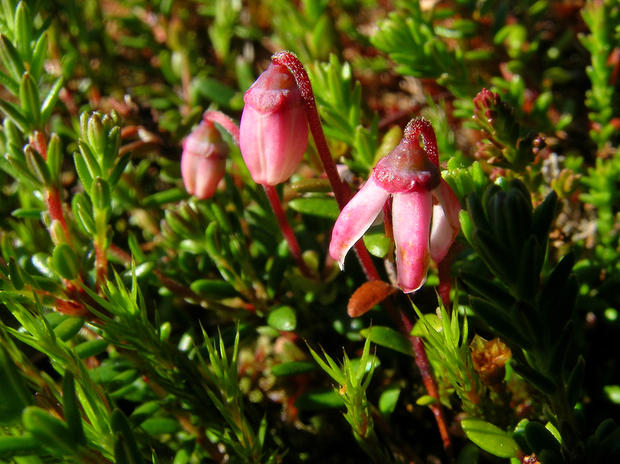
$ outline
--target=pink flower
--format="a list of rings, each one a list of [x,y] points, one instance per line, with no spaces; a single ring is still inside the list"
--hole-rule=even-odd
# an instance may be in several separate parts
[[[396,261],[399,287],[406,293],[413,292],[420,288],[425,281],[430,258],[439,263],[445,256],[459,231],[458,215],[461,205],[449,186],[440,176],[435,136],[430,123],[424,120],[414,120],[409,123],[400,144],[389,154],[378,162],[367,182],[342,210],[334,226],[329,251],[331,257],[339,262],[342,269],[346,254],[370,227],[383,208],[390,215],[396,251]],[[421,133],[425,148],[420,147],[419,137]]]
[[[202,121],[189,135],[183,142],[183,150],[181,160],[181,171],[186,191],[200,199],[206,199],[213,195],[219,182],[222,178],[225,171],[226,159],[229,149],[212,122],[208,121]]]
[[[294,79],[285,66],[271,63],[244,95],[245,104],[240,123],[240,147],[243,158],[254,181],[259,184],[274,185],[285,181],[290,177],[301,161],[308,142],[308,124],[300,92]]]

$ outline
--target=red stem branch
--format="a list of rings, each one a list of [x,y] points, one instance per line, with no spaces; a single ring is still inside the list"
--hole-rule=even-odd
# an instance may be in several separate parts
[[[56,187],[48,187],[45,192],[46,198],[46,202],[51,222],[55,221],[59,221],[65,236],[67,243],[71,244],[70,235],[63,211],[61,198],[59,189]]]
[[[303,261],[301,250],[293,231],[287,219],[274,186],[268,185],[262,185],[271,205],[277,220],[279,226],[293,256],[296,261],[299,268],[303,275],[310,278],[312,275],[304,260]]]

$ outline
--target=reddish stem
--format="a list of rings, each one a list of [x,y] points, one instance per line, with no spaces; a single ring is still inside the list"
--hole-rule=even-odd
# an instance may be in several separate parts
[[[276,54],[271,58],[273,63],[285,66],[293,76],[299,89],[305,105],[306,117],[325,171],[340,209],[344,208],[350,197],[350,192],[346,184],[342,182],[328,146],[319,117],[311,84],[307,73],[302,64],[292,52],[283,51]],[[368,280],[381,280],[369,254],[362,241],[358,241],[354,247],[356,254]]]
[[[410,339],[414,352],[416,364],[420,372],[426,389],[429,395],[435,399],[435,402],[429,406],[435,418],[441,438],[442,438],[443,446],[449,456],[452,452],[451,441],[440,401],[438,390],[424,346],[422,339],[419,337],[411,336]]]
[[[295,260],[303,275],[310,278],[312,274],[303,260],[301,250],[297,240],[283,210],[280,200],[274,187],[270,185],[263,185],[266,194],[276,217],[278,224]],[[214,122],[220,125],[230,134],[237,145],[239,145],[239,128],[234,121],[224,114],[218,111],[206,111],[203,116],[204,121]]]
[[[95,257],[96,279],[97,287],[100,288],[103,286],[107,278],[108,271],[108,267],[107,250],[96,239],[94,244],[95,252]]]
[[[51,221],[59,221],[65,235],[66,240],[70,245],[70,236],[69,231],[63,212],[61,199],[59,189],[55,187],[48,187],[45,192],[48,211]]]
[[[203,120],[217,123],[223,127],[232,137],[235,143],[239,146],[239,128],[237,124],[230,118],[224,114],[219,111],[206,111],[203,116]]]
[[[282,207],[277,193],[274,187],[270,185],[262,185],[271,205],[280,228],[295,260],[303,275],[310,278],[312,275],[304,260],[303,261],[301,250],[293,231],[287,219]]]

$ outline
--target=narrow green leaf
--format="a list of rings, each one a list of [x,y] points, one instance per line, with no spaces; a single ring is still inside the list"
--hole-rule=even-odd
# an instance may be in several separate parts
[[[40,408],[33,406],[25,408],[22,419],[24,426],[33,436],[39,442],[55,454],[74,456],[78,450],[73,436],[67,427],[65,423]]]
[[[164,191],[158,192],[149,196],[144,198],[141,203],[145,207],[154,207],[161,206],[168,203],[175,203],[188,197],[188,195],[184,189],[173,188]]]
[[[46,162],[51,175],[52,183],[54,184],[58,184],[63,162],[63,152],[62,152],[60,139],[57,134],[53,133],[50,138],[47,148],[47,157]]]
[[[47,53],[48,49],[48,34],[45,30],[40,36],[34,46],[32,55],[30,63],[30,71],[35,78],[36,79],[40,78],[42,73],[43,67]]]
[[[237,292],[231,284],[223,280],[200,279],[193,282],[190,286],[191,290],[202,296],[213,298],[229,298],[238,296]]]
[[[91,340],[84,342],[80,344],[75,347],[77,353],[80,359],[85,359],[92,356],[96,356],[106,351],[109,344],[106,340],[102,340]]]
[[[30,434],[25,434],[21,436],[0,436],[0,456],[9,456],[14,457],[23,455],[38,454],[41,449],[40,446],[40,442]],[[19,461],[15,458],[15,462],[23,462]]]
[[[41,185],[47,186],[51,186],[51,174],[45,160],[41,154],[30,145],[27,145],[24,150],[24,153],[27,165],[30,171]]]
[[[172,434],[178,432],[181,428],[180,424],[175,420],[171,418],[155,417],[147,419],[140,424],[140,427],[149,434],[153,435]]]
[[[16,82],[20,82],[25,69],[24,64],[18,52],[6,35],[0,33],[0,58]]]
[[[3,399],[0,402],[0,425],[5,426],[11,425],[21,417],[23,409],[31,402],[29,399],[28,389],[25,382],[16,366],[10,358],[4,348],[0,345],[0,377],[2,380],[0,383],[0,397]]]
[[[61,90],[63,85],[63,77],[61,76],[55,80],[52,86],[41,104],[40,111],[41,122],[44,124],[48,121],[54,109],[58,99]]]
[[[19,86],[18,82],[8,75],[1,71],[0,72],[0,84],[5,87],[10,91],[12,95],[17,96],[19,92]]]
[[[108,181],[111,187],[115,187],[121,177],[131,158],[131,153],[126,153],[119,158],[111,171],[109,175]],[[177,199],[173,201],[178,201]]]
[[[80,331],[84,324],[84,319],[79,317],[66,317],[63,321],[54,328],[55,335],[64,341],[68,341]]]
[[[33,18],[30,9],[25,1],[20,1],[15,12],[15,18],[14,23],[16,35],[16,42],[19,48],[19,52],[24,59],[29,62],[31,58],[31,49]]]
[[[27,133],[29,129],[28,119],[22,114],[21,109],[14,104],[3,99],[0,99],[0,109],[19,129],[23,133]]]
[[[116,409],[112,414],[112,428],[115,434],[114,453],[115,461],[120,464],[143,464],[144,461],[140,453],[133,431],[129,422],[125,416],[120,410]]]
[[[75,389],[75,382],[72,374],[67,371],[63,379],[63,405],[65,420],[70,431],[73,436],[74,442],[79,445],[85,445],[86,443],[78,401]]]
[[[20,83],[19,94],[21,107],[24,112],[26,117],[30,120],[32,127],[38,128],[41,119],[40,108],[40,102],[38,86],[32,77],[29,72],[25,72]]]

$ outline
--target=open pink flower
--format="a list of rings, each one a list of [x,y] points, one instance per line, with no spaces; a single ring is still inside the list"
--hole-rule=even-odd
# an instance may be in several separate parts
[[[373,223],[383,208],[391,203],[386,212],[391,209],[391,221],[395,243],[398,284],[405,293],[416,291],[424,283],[430,259],[439,262],[445,257],[459,230],[458,214],[461,205],[449,186],[440,176],[435,136],[430,123],[424,120],[414,120],[409,123],[400,144],[389,154],[378,162],[368,180],[361,189],[349,202],[341,212],[334,226],[329,251],[331,257],[339,262],[342,269],[347,252],[362,236]],[[424,140],[424,148],[420,147],[419,135]]]
[[[240,151],[254,181],[259,184],[268,185],[275,185],[287,180],[298,166],[304,154],[308,140],[308,124],[300,92],[293,77],[285,66],[271,63],[244,95],[245,104],[240,123]]]
[[[189,135],[183,142],[183,150],[181,160],[181,172],[185,187],[188,193],[202,199],[210,198],[214,193],[219,182],[225,173],[226,159],[229,149],[227,145],[222,139],[220,134],[211,121],[202,121]]]

